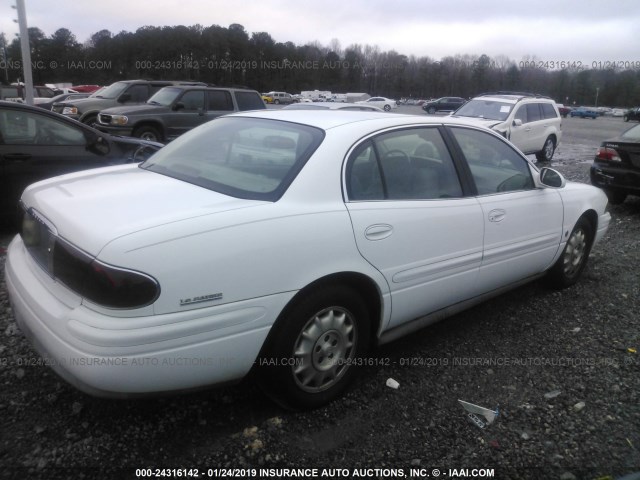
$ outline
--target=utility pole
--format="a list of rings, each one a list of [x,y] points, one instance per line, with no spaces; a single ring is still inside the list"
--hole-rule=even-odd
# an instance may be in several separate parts
[[[21,48],[23,66],[25,102],[29,105],[33,105],[34,101],[33,96],[33,83],[30,50],[30,45],[27,26],[25,5],[24,0],[16,0],[16,7],[18,15],[18,21],[20,34]]]

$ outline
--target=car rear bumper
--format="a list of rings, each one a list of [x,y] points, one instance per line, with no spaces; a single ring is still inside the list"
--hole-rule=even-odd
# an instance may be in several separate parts
[[[20,237],[16,236],[8,248],[5,272],[7,288],[13,311],[18,326],[43,357],[44,364],[51,367],[63,378],[81,390],[96,396],[123,397],[159,392],[180,391],[237,381],[247,374],[254,365],[272,323],[270,315],[283,307],[294,293],[282,294],[245,301],[169,314],[126,317],[108,316],[87,308],[73,292],[63,295],[55,294],[65,288],[48,277],[28,254]]]
[[[603,189],[614,189],[623,190],[631,193],[633,192],[640,193],[640,170],[624,168],[615,168],[605,165],[594,163],[590,169],[591,184]]]

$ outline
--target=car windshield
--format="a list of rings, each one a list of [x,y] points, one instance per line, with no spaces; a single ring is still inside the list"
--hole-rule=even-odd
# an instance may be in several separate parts
[[[128,84],[123,82],[116,82],[105,88],[97,95],[94,97],[101,98],[116,98],[127,88]]]
[[[455,112],[455,116],[463,116],[467,117],[480,118],[503,121],[506,120],[513,107],[513,104],[491,100],[486,100],[474,99],[465,104]]]
[[[139,167],[238,198],[274,201],[279,199],[324,138],[324,132],[314,127],[275,120],[244,117],[217,118],[183,135],[162,149]]]
[[[640,141],[640,124],[633,127],[621,134],[620,138],[629,141]]]
[[[182,91],[181,89],[173,87],[164,87],[154,94],[147,102],[148,104],[166,106],[166,107],[170,106]]]

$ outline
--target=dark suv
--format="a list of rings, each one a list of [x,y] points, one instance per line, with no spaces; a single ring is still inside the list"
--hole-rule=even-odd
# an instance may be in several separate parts
[[[117,135],[138,137],[143,139],[161,142],[168,142],[189,130],[221,115],[237,111],[267,109],[260,94],[254,90],[235,88],[218,88],[198,86],[170,86],[160,90],[143,105],[115,107],[104,110],[99,113],[95,127],[102,131]]]
[[[433,101],[427,102],[422,105],[422,109],[426,111],[427,113],[432,114],[436,113],[438,111],[453,111],[457,109],[463,105],[466,100],[460,97],[443,97]]]
[[[631,120],[640,121],[640,107],[637,107],[630,109],[624,113],[623,119],[626,123],[627,122]]]
[[[113,106],[138,104],[143,103],[163,87],[174,85],[207,85],[199,82],[167,81],[129,80],[114,83],[95,95],[87,98],[53,104],[52,110],[89,125],[94,124],[97,120],[97,116],[100,111]]]

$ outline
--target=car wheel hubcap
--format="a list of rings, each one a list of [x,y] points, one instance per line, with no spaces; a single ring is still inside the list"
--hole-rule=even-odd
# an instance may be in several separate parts
[[[545,155],[547,159],[550,159],[553,153],[554,148],[553,147],[553,142],[549,139],[546,144],[545,147]]]
[[[585,255],[587,245],[585,233],[581,228],[573,233],[567,244],[564,256],[564,272],[567,277],[573,277],[578,271],[583,262]]]
[[[325,390],[336,384],[342,377],[348,369],[350,360],[355,356],[356,332],[354,320],[350,312],[340,307],[330,307],[315,314],[307,323],[302,330],[295,343],[293,355],[295,362],[293,366],[293,373],[296,384],[303,390],[312,393]]]
[[[153,141],[157,141],[157,140],[156,136],[152,133],[143,133],[140,138],[144,140]]]

